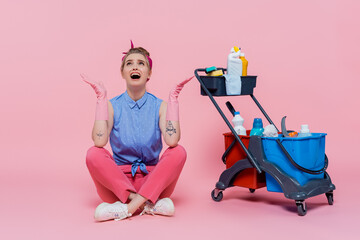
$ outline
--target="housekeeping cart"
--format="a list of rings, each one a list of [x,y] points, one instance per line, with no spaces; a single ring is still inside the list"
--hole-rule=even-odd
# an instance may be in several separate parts
[[[267,191],[279,192],[283,192],[286,197],[295,201],[298,211],[298,215],[303,216],[307,213],[307,209],[305,199],[325,193],[329,205],[333,205],[333,190],[335,190],[335,186],[331,181],[329,174],[325,171],[327,167],[328,161],[325,151],[325,133],[313,133],[308,137],[298,137],[294,138],[286,136],[287,131],[284,122],[282,122],[282,132],[279,137],[241,136],[237,135],[234,129],[213,97],[226,96],[225,80],[225,76],[208,76],[204,75],[200,76],[199,72],[206,72],[204,68],[194,70],[195,75],[201,85],[201,95],[208,96],[231,131],[231,133],[224,133],[226,149],[221,160],[226,164],[227,169],[222,172],[211,195],[214,201],[221,201],[223,197],[223,191],[230,187],[237,186],[249,188],[250,192],[255,192],[255,189],[267,186]],[[256,76],[246,76],[241,78],[241,95],[247,95],[251,97],[270,124],[274,125],[278,132],[280,132],[253,94],[253,90],[256,85]],[[225,104],[233,114],[234,110],[229,101]],[[226,72],[225,68],[217,68]]]

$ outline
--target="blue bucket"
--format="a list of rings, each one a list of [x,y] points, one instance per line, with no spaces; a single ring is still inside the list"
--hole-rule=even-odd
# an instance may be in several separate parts
[[[324,173],[316,175],[303,172],[292,165],[290,161],[283,152],[275,139],[279,139],[282,144],[296,163],[304,168],[312,170],[318,170],[323,168],[325,164],[325,139],[326,133],[312,133],[311,136],[305,137],[263,137],[262,142],[266,158],[266,160],[277,166],[290,177],[297,181],[302,186],[311,180],[324,178]],[[283,192],[279,184],[271,175],[266,173],[266,183],[268,191],[277,192]]]

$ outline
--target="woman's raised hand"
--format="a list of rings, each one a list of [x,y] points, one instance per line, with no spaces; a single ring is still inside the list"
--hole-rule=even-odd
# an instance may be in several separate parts
[[[97,96],[97,100],[96,111],[95,120],[108,120],[108,107],[107,92],[102,82],[96,82],[89,79],[89,77],[84,74],[80,74],[81,78],[82,76],[83,81],[87,83],[94,89]]]
[[[180,92],[186,83],[188,83],[194,76],[191,77],[185,80],[180,83],[173,89],[172,90],[170,93],[169,98],[169,102],[170,100],[173,101],[177,101],[178,96]]]
[[[105,100],[107,97],[107,93],[106,89],[103,84],[104,83],[100,82],[93,81],[86,75],[82,73],[82,74],[79,75],[82,77],[83,81],[89,84],[94,90],[97,96],[98,101]]]
[[[170,91],[168,103],[167,107],[166,120],[180,121],[179,120],[179,109],[178,96],[180,92],[186,83],[188,83],[194,76],[191,77],[185,80],[178,84],[175,88]]]

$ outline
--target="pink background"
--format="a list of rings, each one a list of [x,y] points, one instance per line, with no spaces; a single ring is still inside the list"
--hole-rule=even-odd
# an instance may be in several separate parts
[[[358,201],[360,196],[357,181],[360,164],[358,157],[359,135],[359,63],[360,47],[359,17],[360,5],[356,0],[254,1],[158,1],[91,1],[87,0],[57,1],[19,1],[2,0],[0,7],[0,79],[1,139],[0,185],[1,195],[0,239],[72,239],[76,237],[85,239],[134,238],[182,239],[197,236],[208,239],[253,238],[302,239],[306,237],[325,239],[358,239],[356,225],[360,211]],[[148,86],[148,91],[165,100],[174,84],[192,75],[196,68],[213,66],[226,67],[226,57],[231,47],[240,45],[249,62],[248,73],[259,77],[254,94],[274,121],[279,127],[282,116],[286,115],[288,129],[300,129],[300,124],[308,123],[312,132],[327,132],[326,152],[330,160],[329,173],[337,188],[334,194],[335,204],[329,207],[324,194],[307,200],[308,214],[298,218],[294,202],[277,193],[271,193],[262,188],[251,195],[247,189],[237,187],[226,190],[222,202],[216,204],[209,195],[224,168],[220,159],[224,149],[222,133],[229,130],[207,97],[200,96],[200,86],[195,78],[184,88],[180,96],[182,136],[181,143],[188,151],[188,159],[173,197],[177,212],[173,218],[145,216],[119,222],[93,223],[94,209],[100,202],[85,165],[85,153],[92,144],[90,136],[94,118],[95,96],[91,88],[82,82],[79,73],[84,72],[107,85],[109,98],[124,92],[125,85],[119,74],[122,52],[128,50],[131,38],[137,46],[142,46],[150,51],[154,64],[153,75]],[[229,99],[245,119],[245,128],[250,129],[253,118],[262,115],[249,97],[217,98],[226,115],[231,118],[224,104]]]

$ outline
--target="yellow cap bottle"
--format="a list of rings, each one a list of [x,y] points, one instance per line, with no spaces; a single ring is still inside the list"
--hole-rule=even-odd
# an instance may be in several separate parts
[[[242,61],[242,76],[247,76],[247,72],[248,62],[245,58],[245,54],[243,53],[240,54],[240,58]]]

